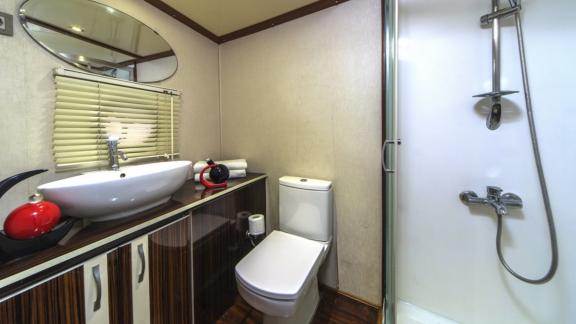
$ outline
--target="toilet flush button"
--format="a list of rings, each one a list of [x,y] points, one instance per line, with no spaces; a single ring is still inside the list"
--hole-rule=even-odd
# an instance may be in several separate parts
[[[300,182],[306,182],[309,180],[307,179],[304,178],[300,179]]]

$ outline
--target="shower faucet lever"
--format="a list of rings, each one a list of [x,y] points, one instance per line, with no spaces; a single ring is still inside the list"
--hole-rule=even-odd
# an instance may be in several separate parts
[[[487,186],[487,198],[489,199],[498,200],[501,195],[503,191],[500,187],[494,186]]]
[[[460,193],[459,197],[462,202],[468,205],[478,204],[479,205],[485,205],[493,207],[499,216],[504,216],[508,214],[508,208],[511,207],[523,208],[523,203],[521,198],[515,194],[509,193],[502,194],[503,190],[499,187],[495,186],[487,186],[487,194],[486,198],[482,198],[472,191],[465,191]]]

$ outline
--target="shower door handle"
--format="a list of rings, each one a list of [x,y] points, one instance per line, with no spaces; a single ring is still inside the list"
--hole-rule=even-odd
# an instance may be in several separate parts
[[[396,170],[390,167],[388,167],[387,162],[387,158],[388,146],[391,145],[399,145],[401,144],[401,140],[397,139],[398,140],[385,140],[383,145],[382,150],[381,162],[385,173],[394,173],[397,171]]]

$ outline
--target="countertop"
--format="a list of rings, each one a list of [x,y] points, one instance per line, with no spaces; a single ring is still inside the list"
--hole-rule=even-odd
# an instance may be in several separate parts
[[[203,186],[191,180],[187,181],[173,196],[171,200],[167,203],[147,211],[124,219],[99,223],[83,223],[79,221],[66,237],[57,245],[38,252],[5,262],[0,262],[0,301],[9,297],[14,294],[24,286],[32,286],[48,279],[56,274],[75,267],[92,257],[118,246],[154,229],[165,226],[186,216],[186,212],[193,208],[200,206],[212,200],[225,195],[255,182],[266,179],[266,174],[249,173],[246,178],[229,180],[229,187],[222,189],[205,190]]]

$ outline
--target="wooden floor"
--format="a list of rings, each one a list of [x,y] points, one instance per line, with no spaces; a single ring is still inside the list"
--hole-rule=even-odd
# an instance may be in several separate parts
[[[320,289],[320,302],[314,318],[311,324],[376,324],[378,319],[378,309],[372,306],[364,304],[346,296],[329,289]],[[259,324],[263,323],[263,314],[245,302],[239,295],[235,303],[220,319],[216,324]]]

